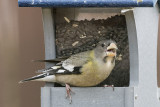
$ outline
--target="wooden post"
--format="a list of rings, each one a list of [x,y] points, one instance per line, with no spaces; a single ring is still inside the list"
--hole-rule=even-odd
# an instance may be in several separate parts
[[[45,59],[52,59],[56,58],[56,53],[55,38],[55,24],[53,15],[54,13],[53,14],[53,9],[51,8],[42,8],[43,18],[43,24],[44,32],[45,48]],[[46,63],[46,68],[49,67],[53,66],[53,63]]]
[[[52,59],[56,58],[56,52],[55,37],[55,24],[53,15],[54,13],[53,14],[53,9],[51,8],[42,8],[43,18],[43,24],[44,32],[45,48],[45,59]],[[45,65],[47,69],[48,68],[54,65],[53,63],[48,63],[48,61]],[[45,87],[46,86],[53,86],[53,83],[46,83]]]
[[[42,8],[43,18],[43,24],[44,32],[45,48],[45,59],[52,59],[56,58],[56,53],[55,38],[55,30],[53,10],[52,8]],[[50,103],[47,101],[50,101],[50,93],[49,89],[51,89],[46,87],[52,87],[55,85],[52,83],[46,83],[44,88],[46,89],[45,91],[41,92],[41,107],[50,107]],[[45,64],[46,68],[50,67],[54,65],[53,63],[47,63]]]
[[[157,53],[158,23],[159,17],[158,6],[157,6],[153,8],[134,8],[134,10],[126,13],[127,24],[129,40],[130,58],[130,86],[134,86],[134,107],[159,107],[160,103],[159,98],[160,98],[157,85]]]

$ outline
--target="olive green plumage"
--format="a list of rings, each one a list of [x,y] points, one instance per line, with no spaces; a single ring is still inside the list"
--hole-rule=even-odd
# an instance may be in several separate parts
[[[42,74],[36,76],[20,81],[21,83],[24,82],[32,80],[30,81],[41,81],[56,82],[62,84],[68,84],[74,86],[80,86],[84,87],[89,86],[94,86],[105,80],[110,74],[115,65],[116,52],[117,48],[116,44],[114,41],[110,40],[102,40],[104,41],[100,41],[96,47],[96,48],[90,51],[83,52],[73,55],[66,59],[64,59],[62,58],[61,62],[57,63],[56,65],[52,67],[41,71]]]

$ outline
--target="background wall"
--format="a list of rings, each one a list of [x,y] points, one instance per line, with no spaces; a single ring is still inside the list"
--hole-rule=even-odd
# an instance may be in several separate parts
[[[27,77],[33,76],[34,75],[36,70],[45,68],[43,63],[32,63],[31,60],[36,59],[44,59],[44,52],[43,31],[41,8],[19,8],[17,2],[17,0],[0,0],[0,86],[0,107],[40,107],[40,87],[45,85],[41,82],[33,82],[22,84],[18,84],[18,80],[19,81]],[[160,59],[157,64],[160,65]],[[158,53],[159,59],[160,57],[160,53]],[[158,71],[160,68],[160,66],[158,66]],[[160,74],[159,72],[159,76],[160,78]],[[160,83],[159,81],[159,85],[160,87]],[[159,40],[160,42],[160,37]]]
[[[41,9],[39,8],[19,8],[17,2],[17,0],[0,0],[0,86],[0,107],[40,107],[40,87],[45,85],[42,83],[38,82],[36,83],[32,82],[24,84],[18,84],[19,81],[27,77],[29,77],[35,75],[36,70],[44,68],[44,65],[40,63],[32,63],[31,60],[36,59],[44,59],[44,54],[43,33],[42,22]]]

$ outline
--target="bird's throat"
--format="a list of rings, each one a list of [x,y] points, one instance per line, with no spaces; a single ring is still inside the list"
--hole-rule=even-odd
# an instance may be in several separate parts
[[[111,57],[105,56],[103,59],[104,64],[105,63],[110,63],[108,62],[114,63],[115,61],[115,57]]]

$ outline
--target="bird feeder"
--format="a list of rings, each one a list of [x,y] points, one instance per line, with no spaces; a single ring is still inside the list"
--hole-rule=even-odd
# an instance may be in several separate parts
[[[72,96],[73,102],[71,105],[65,98],[65,91],[64,87],[54,87],[54,85],[50,83],[46,83],[45,87],[41,87],[41,107],[95,107],[99,106],[104,107],[160,107],[160,90],[157,85],[157,46],[159,14],[159,10],[157,0],[18,0],[19,7],[42,7],[43,19],[44,32],[45,44],[45,59],[52,59],[56,58],[56,35],[55,24],[63,22],[64,15],[69,19],[76,20],[80,20],[86,18],[91,18],[95,15],[102,17],[106,17],[106,14],[112,14],[119,13],[119,14],[123,13],[125,16],[127,26],[128,38],[129,42],[130,74],[130,80],[129,87],[115,87],[114,92],[112,88],[92,87],[88,87],[84,88],[80,87],[72,87],[76,94]],[[53,65],[52,63],[46,63],[46,67],[49,67]]]

